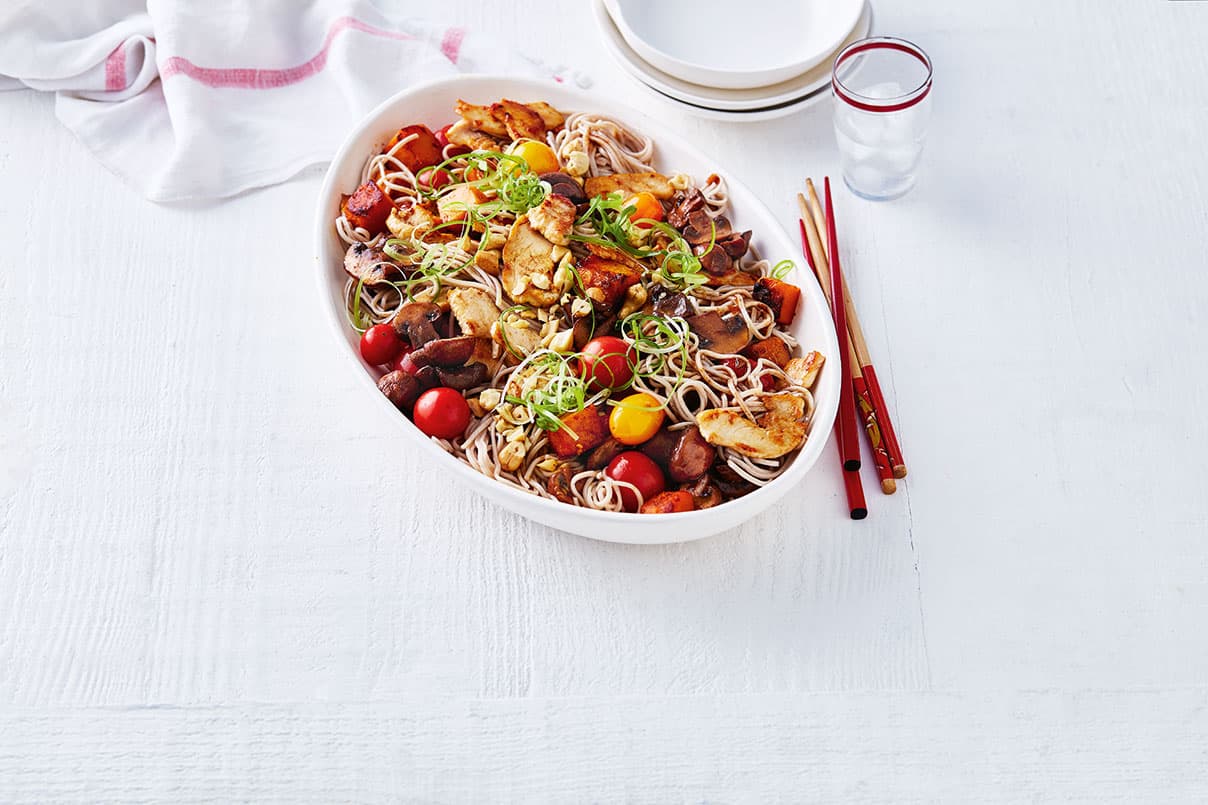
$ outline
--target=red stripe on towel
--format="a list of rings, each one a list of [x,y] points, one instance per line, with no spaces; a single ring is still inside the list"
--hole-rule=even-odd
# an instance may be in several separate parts
[[[121,91],[127,88],[126,63],[125,42],[123,41],[110,53],[105,62],[105,90],[112,92]]]
[[[336,36],[346,30],[353,30],[372,35],[403,41],[415,40],[414,36],[375,27],[352,17],[341,17],[332,24],[318,53],[308,61],[295,67],[279,69],[241,68],[212,68],[200,67],[184,57],[172,56],[165,60],[161,68],[161,78],[165,79],[177,75],[184,75],[213,88],[271,89],[294,84],[322,71],[326,64],[329,50]]]

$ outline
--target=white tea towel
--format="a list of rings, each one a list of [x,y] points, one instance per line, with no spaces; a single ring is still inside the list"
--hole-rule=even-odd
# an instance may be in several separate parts
[[[178,0],[96,0],[82,4],[65,0],[18,0],[0,9],[0,89],[26,87],[56,93],[56,116],[108,167],[152,200],[161,202],[222,197],[283,181],[307,166],[328,160],[352,125],[385,98],[414,83],[466,71],[559,77],[541,64],[458,28],[445,28],[414,20],[396,20],[367,0],[216,0],[209,2]]]

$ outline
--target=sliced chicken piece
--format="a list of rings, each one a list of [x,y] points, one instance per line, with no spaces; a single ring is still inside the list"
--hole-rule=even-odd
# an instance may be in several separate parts
[[[547,103],[542,101],[538,101],[525,104],[539,115],[548,130],[554,130],[562,126],[565,121],[564,115]]]
[[[513,140],[530,139],[545,142],[546,127],[541,117],[536,111],[529,107],[513,100],[503,99],[497,104],[491,106],[492,112],[502,116],[507,133]]]
[[[801,420],[804,413],[804,399],[794,394],[776,394],[765,398],[767,412],[755,423],[738,412],[712,408],[697,415],[697,423],[706,440],[712,445],[728,447],[746,456],[765,459],[778,458],[800,447],[806,439],[806,426]]]
[[[543,307],[553,306],[561,294],[554,286],[553,279],[556,262],[554,254],[556,248],[564,252],[566,248],[555,246],[530,224],[526,215],[520,215],[512,227],[502,252],[503,268],[501,274],[504,291],[514,302]]]
[[[498,277],[500,273],[501,253],[498,249],[482,249],[475,253],[474,258],[475,265],[487,273]]]
[[[446,135],[450,143],[465,146],[474,150],[498,151],[500,147],[499,141],[480,130],[475,128],[462,119],[453,124],[448,130]]]
[[[609,194],[618,191],[628,197],[640,192],[648,192],[660,200],[671,199],[675,192],[668,178],[664,175],[652,172],[642,173],[620,173],[600,176],[588,177],[585,182],[585,191],[589,197]]]
[[[790,359],[784,369],[785,374],[797,385],[808,389],[813,386],[825,360],[823,355],[815,350],[800,358],[794,358]]]
[[[560,245],[568,245],[576,214],[575,204],[564,196],[551,192],[539,205],[528,212],[528,220],[549,242]]]
[[[449,291],[448,301],[453,315],[456,319],[463,334],[477,338],[490,338],[492,325],[497,322],[501,313],[492,295],[479,288],[454,288]]]
[[[441,222],[435,203],[431,202],[420,202],[412,198],[405,198],[399,202],[391,212],[386,223],[388,229],[396,237],[403,239],[409,239],[419,229],[421,235]]]
[[[507,136],[507,132],[502,115],[497,113],[495,105],[487,106],[471,104],[459,99],[455,106],[455,112],[469,127],[499,138]]]

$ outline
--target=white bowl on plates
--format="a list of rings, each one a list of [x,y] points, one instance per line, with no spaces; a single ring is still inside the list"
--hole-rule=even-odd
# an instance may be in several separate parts
[[[802,480],[824,450],[837,409],[840,387],[835,334],[827,305],[818,284],[800,258],[798,248],[779,226],[770,211],[736,178],[669,130],[622,104],[542,81],[463,75],[419,85],[395,95],[357,123],[333,159],[320,192],[314,226],[317,281],[321,305],[347,366],[355,375],[377,415],[365,419],[373,427],[398,433],[399,448],[423,452],[433,463],[482,496],[518,514],[559,529],[606,541],[652,544],[694,540],[737,526],[775,503]],[[443,450],[406,419],[376,388],[377,371],[360,360],[357,335],[346,322],[343,293],[345,275],[341,267],[345,248],[333,229],[341,195],[357,187],[365,159],[379,151],[393,133],[406,124],[423,123],[434,129],[453,121],[453,105],[459,97],[479,104],[505,97],[520,100],[544,100],[563,110],[589,110],[612,115],[656,140],[656,165],[663,170],[688,172],[701,177],[716,172],[728,181],[735,227],[754,230],[753,245],[770,259],[794,258],[799,265],[789,279],[802,289],[802,303],[791,331],[806,349],[817,349],[828,358],[815,388],[816,410],[807,442],[780,478],[746,496],[708,510],[656,515],[605,512],[572,506],[519,491],[484,476]]]
[[[737,6],[728,0],[605,0],[608,10],[628,44],[648,62],[664,72],[688,82],[714,88],[743,89],[762,87],[788,80],[821,63],[849,35],[861,13],[864,0],[762,0]]]
[[[830,82],[831,58],[802,74],[781,83],[757,89],[717,89],[690,83],[662,71],[645,61],[627,42],[605,7],[605,0],[593,0],[593,16],[605,47],[621,67],[649,90],[686,106],[685,111],[714,119],[733,120],[770,119],[795,112],[826,96]],[[843,47],[870,34],[873,24],[872,3],[864,2],[862,12],[853,28],[828,56],[833,56]],[[742,112],[753,114],[730,117],[717,112]]]

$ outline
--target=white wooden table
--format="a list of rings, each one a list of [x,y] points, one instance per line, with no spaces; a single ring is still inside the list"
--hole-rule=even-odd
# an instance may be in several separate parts
[[[695,544],[648,549],[596,543],[538,527],[463,493],[362,427],[371,405],[343,368],[318,313],[310,266],[310,224],[319,172],[221,204],[161,208],[144,201],[103,170],[54,120],[50,97],[0,93],[0,801],[552,801],[1201,800],[1208,798],[1208,504],[1204,491],[1208,253],[1208,2],[878,2],[878,28],[920,42],[936,61],[935,112],[922,180],[913,195],[883,206],[837,196],[852,283],[912,469],[902,491],[885,499],[866,473],[872,513],[864,523],[847,520],[831,453],[793,498],[737,531]],[[696,121],[640,93],[599,47],[585,4],[498,3],[480,10],[467,0],[432,12],[506,33],[518,47],[583,67],[596,83],[670,122],[739,174],[793,227],[800,178],[837,172],[827,104],[781,121],[747,126]]]

